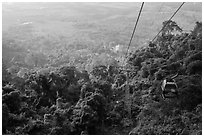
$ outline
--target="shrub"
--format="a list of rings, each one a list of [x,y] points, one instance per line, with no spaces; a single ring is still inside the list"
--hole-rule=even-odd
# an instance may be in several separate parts
[[[201,76],[199,75],[193,75],[189,76],[185,76],[187,77],[182,76],[178,76],[178,78],[176,79],[178,87],[179,95],[179,100],[177,101],[180,106],[181,109],[186,109],[191,110],[196,106],[202,102],[202,87]]]
[[[20,109],[21,100],[20,97],[20,92],[18,91],[13,91],[8,94],[4,94],[2,97],[2,103],[5,103],[8,107],[11,113],[18,113]]]
[[[5,134],[6,132],[6,131],[8,124],[9,114],[9,110],[6,104],[3,104],[2,107],[2,133]]]
[[[199,60],[202,61],[202,51],[199,52],[194,54],[189,56],[189,57],[186,58],[184,62],[185,66],[188,66],[189,63],[193,61]]]
[[[202,72],[202,61],[198,60],[194,61],[188,64],[186,72],[188,73],[186,74],[192,75],[193,74],[197,74],[195,73],[201,74]]]

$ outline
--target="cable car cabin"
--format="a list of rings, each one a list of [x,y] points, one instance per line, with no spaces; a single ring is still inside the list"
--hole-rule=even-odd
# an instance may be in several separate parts
[[[178,96],[178,87],[174,79],[165,79],[162,83],[161,87],[162,91],[162,97],[165,98],[174,98]]]

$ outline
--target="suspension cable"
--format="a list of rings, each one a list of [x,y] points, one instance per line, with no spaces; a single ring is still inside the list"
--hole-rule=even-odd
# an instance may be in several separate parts
[[[173,18],[180,9],[184,4],[186,2],[183,2],[174,13],[169,19],[168,22]],[[167,25],[169,23],[166,23],[162,28],[152,40],[152,43],[156,38],[162,31]]]
[[[144,2],[142,2],[142,4],[137,18],[133,31],[129,42],[127,50],[125,56],[126,57],[128,53],[129,49],[130,46],[135,32],[139,19],[143,8]]]

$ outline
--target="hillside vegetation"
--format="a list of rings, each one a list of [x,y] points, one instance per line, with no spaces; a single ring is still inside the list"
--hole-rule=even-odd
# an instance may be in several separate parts
[[[166,21],[161,25],[166,26],[154,42],[150,42],[148,46],[140,48],[129,54],[124,68],[132,70],[128,73],[129,80],[130,96],[128,101],[131,102],[131,106],[127,106],[126,92],[127,82],[126,74],[121,67],[123,58],[114,58],[116,54],[106,47],[100,49],[88,48],[82,48],[89,45],[76,45],[72,44],[71,47],[61,46],[67,42],[63,37],[57,38],[51,36],[45,39],[42,37],[29,37],[33,35],[26,30],[24,35],[13,34],[13,38],[9,35],[3,35],[3,51],[9,51],[3,53],[2,78],[2,128],[3,134],[28,135],[34,135],[45,134],[43,135],[89,134],[94,135],[99,134],[103,135],[118,134],[145,135],[149,134],[192,135],[202,135],[202,22],[196,22],[194,29],[189,32],[184,32],[175,21]],[[163,79],[173,76],[173,75],[178,74],[175,80],[178,86],[178,96],[175,98],[162,99],[161,83]],[[46,44],[50,45],[49,50],[47,52],[32,52],[35,50],[26,51],[24,47],[28,46],[34,49],[40,47],[45,51]],[[19,32],[18,28],[12,28],[15,32]],[[131,107],[131,114],[126,108]],[[26,29],[33,29],[29,25]],[[50,47],[53,45],[58,45],[59,47]],[[27,35],[30,41],[27,41],[26,37]],[[110,54],[98,54],[105,52]],[[22,42],[26,39],[27,43]],[[19,53],[25,53],[20,56]],[[28,44],[32,43],[33,47]],[[94,54],[86,54],[92,52]],[[15,58],[12,58],[15,53]]]

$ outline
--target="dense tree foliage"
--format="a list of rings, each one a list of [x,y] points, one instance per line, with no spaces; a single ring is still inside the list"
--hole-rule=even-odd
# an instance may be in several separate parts
[[[202,134],[202,22],[197,22],[195,28],[189,33],[184,33],[175,21],[167,21],[163,23],[164,30],[154,42],[149,43],[149,46],[141,48],[130,54],[126,63],[126,69],[130,71],[128,74],[119,66],[121,62],[110,55],[104,54],[97,55],[91,54],[89,50],[82,50],[78,46],[72,45],[77,48],[77,52],[67,53],[70,49],[52,49],[60,53],[54,54],[53,52],[42,54],[41,52],[37,53],[33,50],[26,55],[21,64],[15,63],[15,59],[10,63],[3,62],[2,67],[3,76],[2,81],[2,130],[3,134],[15,134],[36,135],[40,134],[49,135],[62,135],[73,134],[77,135],[84,134],[132,134],[140,135],[149,134],[169,134],[173,135],[188,134]],[[163,79],[174,76],[175,74],[179,74],[175,79],[178,86],[178,96],[175,98],[162,99],[161,83]],[[45,42],[42,37],[34,37],[34,42],[38,38],[38,44],[44,43],[50,45],[60,44],[60,41],[53,42],[51,38]],[[130,91],[131,113],[129,113],[126,99],[127,79]],[[8,41],[3,41],[5,46]]]

